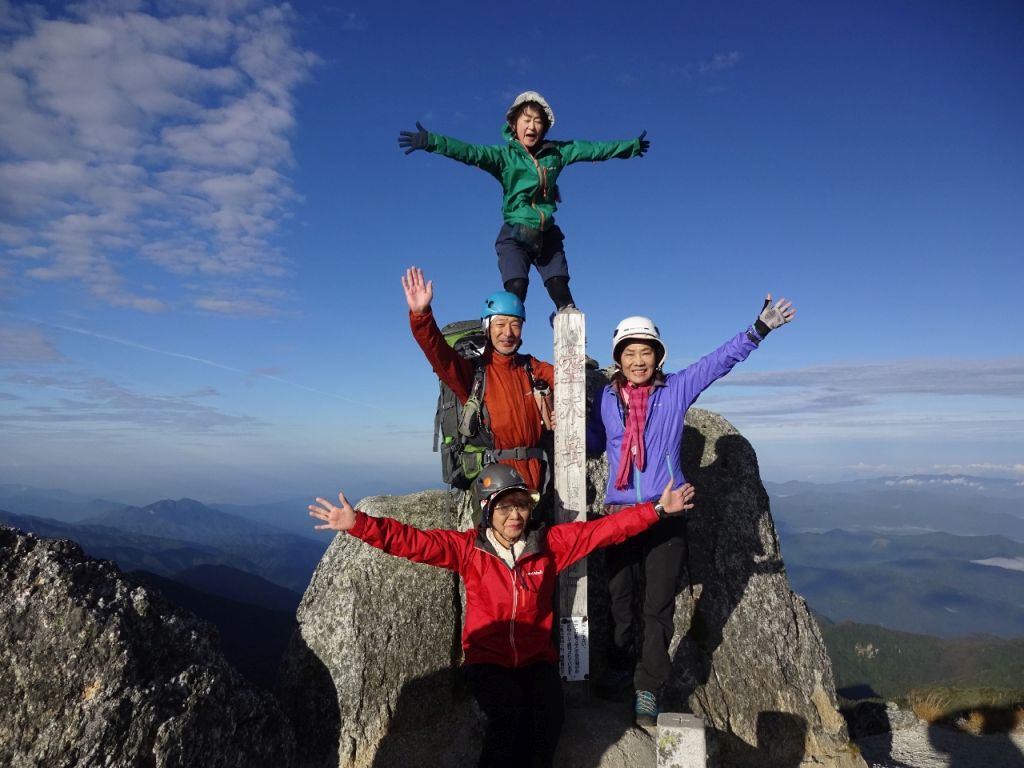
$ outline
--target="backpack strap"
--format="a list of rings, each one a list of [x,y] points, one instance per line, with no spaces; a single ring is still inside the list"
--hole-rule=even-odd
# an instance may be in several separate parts
[[[470,399],[475,397],[480,406],[478,438],[484,439],[489,450],[494,444],[493,434],[489,425],[490,420],[488,410],[484,398],[486,386],[486,367],[477,357],[474,361],[474,376],[469,395]]]

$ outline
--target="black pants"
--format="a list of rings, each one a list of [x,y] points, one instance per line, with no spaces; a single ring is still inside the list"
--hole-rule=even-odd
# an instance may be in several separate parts
[[[488,664],[472,664],[464,666],[464,673],[478,704],[486,716],[486,731],[479,766],[483,768],[551,768],[564,719],[564,705],[561,681],[556,664],[540,663],[523,668],[514,669]]]
[[[634,685],[636,689],[658,693],[671,674],[671,662],[668,652],[673,633],[673,620],[677,585],[685,557],[685,521],[680,518],[660,521],[646,531],[606,550],[611,608],[614,628],[610,662],[615,666],[624,667],[635,657]],[[642,623],[637,620],[635,604],[640,604]],[[641,596],[639,587],[642,583],[645,587]]]

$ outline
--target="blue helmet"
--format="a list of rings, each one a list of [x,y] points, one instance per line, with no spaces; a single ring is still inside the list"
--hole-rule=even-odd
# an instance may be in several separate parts
[[[524,304],[516,294],[504,290],[492,293],[485,299],[481,313],[481,319],[486,323],[489,317],[497,315],[505,315],[519,318],[525,322],[525,311]]]

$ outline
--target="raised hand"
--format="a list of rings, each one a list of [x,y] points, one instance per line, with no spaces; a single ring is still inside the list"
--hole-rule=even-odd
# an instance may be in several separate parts
[[[422,270],[416,266],[408,268],[401,280],[409,309],[416,314],[424,314],[429,310],[433,296],[432,281],[425,281]]]
[[[677,514],[694,507],[692,501],[695,494],[695,490],[691,484],[687,483],[675,489],[672,488],[672,481],[671,479],[664,489],[659,502],[667,514]]]
[[[427,146],[428,137],[426,129],[417,121],[416,125],[417,131],[400,131],[398,142],[400,148],[404,148],[407,155],[416,150],[424,150]]]
[[[775,304],[771,305],[772,295],[768,292],[760,313],[754,325],[758,334],[763,338],[772,330],[792,321],[796,312],[791,303],[783,297],[778,300]]]
[[[315,530],[324,530],[347,531],[354,526],[356,518],[355,510],[347,500],[343,492],[339,492],[340,507],[334,505],[319,496],[315,500],[317,504],[308,506],[310,516],[323,521],[324,524],[315,526]]]
[[[640,143],[640,147],[638,151],[636,156],[641,157],[647,152],[650,147],[650,140],[645,140],[646,133],[646,129],[640,135],[638,139]]]

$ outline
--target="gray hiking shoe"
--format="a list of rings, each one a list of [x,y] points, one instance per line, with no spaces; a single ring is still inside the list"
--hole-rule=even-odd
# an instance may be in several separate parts
[[[657,719],[659,711],[655,694],[649,691],[639,690],[635,694],[634,705],[635,721],[638,726],[645,727],[655,727],[657,724]]]

